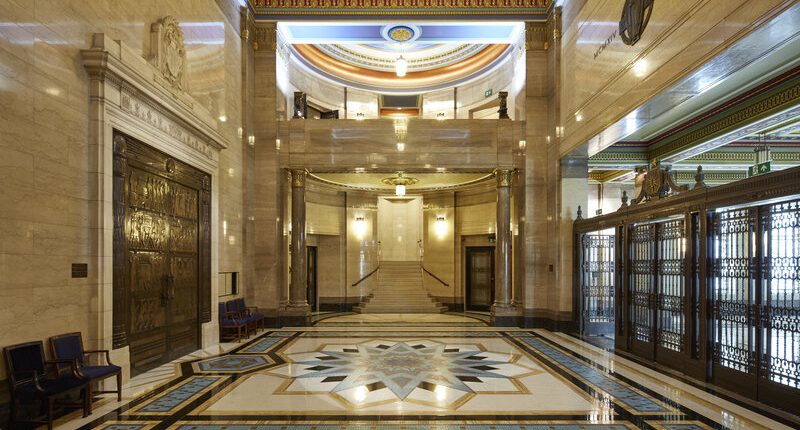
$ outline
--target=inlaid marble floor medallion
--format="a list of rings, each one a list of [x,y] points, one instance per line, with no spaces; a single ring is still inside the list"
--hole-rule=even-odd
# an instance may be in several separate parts
[[[518,382],[521,377],[543,373],[543,369],[521,363],[519,354],[488,351],[480,344],[449,344],[427,339],[401,341],[375,338],[362,343],[346,344],[324,343],[318,352],[299,352],[286,355],[291,363],[273,369],[271,373],[291,378],[291,382],[283,389],[282,393],[329,393],[344,401],[349,407],[366,407],[382,403],[417,402],[435,407],[452,407],[479,393],[529,393],[525,385]]]
[[[80,426],[63,426],[60,430],[99,428],[105,430],[420,430],[629,430],[789,429],[794,424],[780,417],[759,415],[743,405],[727,403],[711,394],[648,371],[636,370],[623,360],[566,335],[544,331],[468,326],[394,327],[361,325],[352,327],[322,326],[316,328],[272,330],[222,354],[193,359],[179,365],[177,376],[156,389],[109,413],[107,408],[85,420],[75,417]]]

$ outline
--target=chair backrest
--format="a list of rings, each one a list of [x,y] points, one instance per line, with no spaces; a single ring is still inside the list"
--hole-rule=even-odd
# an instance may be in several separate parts
[[[246,309],[244,298],[237,298],[239,299],[235,299],[235,301],[240,312],[244,312]]]
[[[30,372],[35,372],[40,375],[45,374],[45,361],[43,341],[36,341],[8,346],[3,349],[9,381],[12,385],[18,382],[33,378]]]
[[[219,320],[223,320],[227,319],[226,304],[223,302],[219,302],[218,304],[218,308]]]
[[[239,316],[240,312],[240,310],[236,301],[237,300],[231,300],[227,302],[226,301],[227,310],[235,316]]]
[[[84,350],[82,342],[82,337],[80,332],[74,332],[51,337],[50,340],[51,350],[55,359],[77,360],[79,364],[83,364],[84,356]],[[59,365],[59,368],[68,368],[68,365]]]

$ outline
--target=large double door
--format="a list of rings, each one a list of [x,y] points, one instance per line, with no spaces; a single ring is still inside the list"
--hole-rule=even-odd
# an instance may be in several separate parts
[[[697,317],[689,302],[695,283],[687,283],[687,271],[695,270],[694,265],[686,263],[692,254],[687,247],[687,237],[690,233],[686,218],[680,217],[663,221],[638,224],[631,227],[629,231],[627,289],[624,295],[627,299],[627,318],[629,325],[630,350],[638,356],[677,368],[688,364],[693,354],[688,341],[693,337],[688,335],[697,324]]]
[[[200,320],[204,319],[210,296],[210,271],[209,209],[209,176],[120,133],[115,138],[115,165],[114,316],[115,346],[129,345],[133,374],[137,374],[198,349]]]

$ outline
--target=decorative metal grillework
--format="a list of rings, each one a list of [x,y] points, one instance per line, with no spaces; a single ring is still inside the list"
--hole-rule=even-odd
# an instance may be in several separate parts
[[[582,312],[584,335],[592,335],[609,334],[613,333],[614,317],[614,290],[615,286],[614,269],[615,262],[614,255],[615,235],[585,234],[582,238],[583,257],[582,266]]]
[[[652,330],[653,318],[652,313],[653,271],[655,263],[655,224],[646,224],[632,226],[630,245],[630,297],[631,305],[630,310],[631,334],[634,340],[644,342],[652,342]]]
[[[685,317],[685,249],[686,245],[685,230],[685,221],[681,219],[659,223],[657,229],[658,255],[657,281],[658,291],[656,298],[656,340],[659,345],[668,349],[680,352],[684,351]]]
[[[714,214],[714,230],[712,275],[714,331],[713,336],[713,361],[719,365],[749,374],[754,374],[755,327],[753,317],[755,281],[755,208],[728,210]]]
[[[771,381],[800,389],[800,200],[771,205],[769,211],[763,210],[761,223],[763,236],[762,269],[762,298],[761,314],[762,338],[761,374]]]

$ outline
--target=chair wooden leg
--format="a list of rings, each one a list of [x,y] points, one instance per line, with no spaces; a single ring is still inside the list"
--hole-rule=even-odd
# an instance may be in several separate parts
[[[86,387],[84,393],[85,398],[84,405],[84,417],[92,414],[93,408],[92,404],[93,402],[93,392],[92,387],[90,382]]]
[[[52,430],[53,428],[53,417],[54,401],[55,401],[54,397],[48,397],[47,402],[47,426],[48,430]]]
[[[119,372],[116,376],[118,402],[122,402],[122,374]]]
[[[13,428],[13,426],[16,421],[17,407],[16,403],[17,403],[15,398],[12,398],[12,399],[9,406],[10,406],[9,420],[9,429]]]

